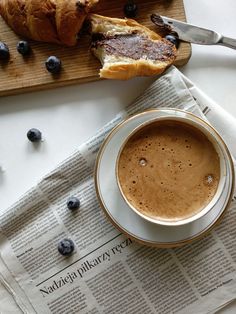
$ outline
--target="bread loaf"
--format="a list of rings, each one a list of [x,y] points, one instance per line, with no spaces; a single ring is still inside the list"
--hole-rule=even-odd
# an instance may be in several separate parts
[[[166,68],[172,64],[176,57],[176,49],[174,45],[146,27],[131,19],[125,19],[111,18],[93,14],[91,14],[89,18],[91,22],[92,42],[91,50],[94,54],[101,62],[103,66],[100,72],[100,77],[112,79],[128,79],[137,76],[147,76],[161,74]]]

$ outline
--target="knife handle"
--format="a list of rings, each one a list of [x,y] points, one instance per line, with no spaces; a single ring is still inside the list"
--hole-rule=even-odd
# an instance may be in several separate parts
[[[223,36],[222,36],[219,41],[218,44],[223,45],[221,46],[225,46],[229,48],[236,49],[236,39],[231,38]]]

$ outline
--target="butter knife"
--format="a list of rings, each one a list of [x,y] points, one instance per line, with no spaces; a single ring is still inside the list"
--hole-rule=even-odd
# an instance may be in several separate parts
[[[236,49],[236,39],[231,38],[224,36],[221,34],[211,30],[200,27],[190,24],[183,22],[167,17],[163,16],[159,16],[162,20],[164,24],[168,26],[168,28],[177,33],[180,40],[196,44],[205,45],[218,45],[225,46],[229,48]],[[155,14],[152,16],[159,17],[157,16],[159,15]]]

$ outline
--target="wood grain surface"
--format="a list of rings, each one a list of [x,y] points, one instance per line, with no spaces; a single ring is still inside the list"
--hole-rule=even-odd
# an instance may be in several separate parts
[[[21,38],[16,35],[5,23],[0,16],[0,40],[6,43],[9,47],[11,56],[9,62],[5,63],[0,62],[0,96],[7,95],[16,94],[29,91],[42,90],[44,89],[97,80],[99,79],[98,75],[100,64],[98,60],[89,52],[90,38],[88,35],[83,35],[78,42],[78,46],[71,48],[51,44],[43,43],[31,42],[32,52],[28,57],[23,57],[17,52],[16,47],[17,43]],[[155,31],[155,27],[150,20],[150,14],[156,13],[184,21],[185,21],[185,13],[183,4],[183,0],[136,0],[139,10],[136,20]],[[101,0],[93,11],[99,14],[115,17],[124,18],[123,7],[127,0]],[[61,73],[57,76],[52,76],[45,68],[45,60],[51,55],[57,56],[61,59],[63,66]],[[191,55],[191,48],[189,44],[185,43],[181,43],[178,50],[178,56],[175,63],[176,67],[186,64]]]

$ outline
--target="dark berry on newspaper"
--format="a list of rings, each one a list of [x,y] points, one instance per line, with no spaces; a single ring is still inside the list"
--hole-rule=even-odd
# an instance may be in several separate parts
[[[75,210],[79,208],[80,206],[80,200],[76,197],[73,196],[71,197],[67,200],[67,205],[68,209],[73,210]]]
[[[70,239],[64,239],[60,241],[58,245],[58,249],[59,253],[65,256],[68,256],[72,254],[74,250],[75,247],[73,241]]]

